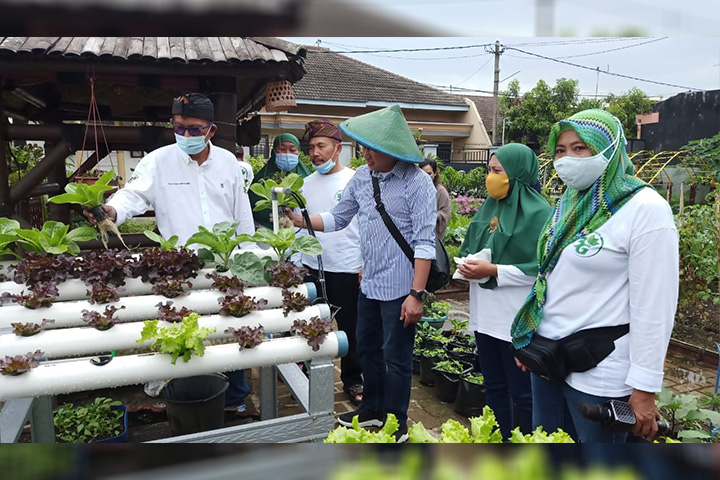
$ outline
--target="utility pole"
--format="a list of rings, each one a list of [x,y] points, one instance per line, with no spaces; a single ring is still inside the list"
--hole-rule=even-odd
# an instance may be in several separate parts
[[[500,68],[500,55],[505,51],[499,47],[501,47],[500,42],[496,40],[494,51],[495,59],[494,76],[493,99],[493,110],[492,133],[492,145],[495,146],[497,142],[498,105],[499,82]]]

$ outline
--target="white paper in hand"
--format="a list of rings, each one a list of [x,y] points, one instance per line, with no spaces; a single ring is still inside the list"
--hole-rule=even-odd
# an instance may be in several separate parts
[[[490,262],[492,257],[491,255],[491,251],[488,247],[478,252],[461,258],[459,257],[454,257],[455,265],[462,265],[465,261],[469,259],[476,260],[482,260]],[[460,279],[470,281],[474,281],[479,283],[483,283],[489,280],[490,276],[479,279],[469,279],[465,277],[456,269],[453,275],[452,279]]]

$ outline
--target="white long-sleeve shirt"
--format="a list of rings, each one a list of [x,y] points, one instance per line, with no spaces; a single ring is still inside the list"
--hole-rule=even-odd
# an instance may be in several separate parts
[[[178,244],[183,245],[190,236],[197,231],[200,224],[208,228],[219,222],[241,219],[237,232],[252,234],[255,230],[249,199],[244,189],[244,175],[236,157],[231,152],[211,144],[208,159],[200,166],[174,143],[152,151],[140,161],[126,185],[112,196],[107,203],[117,210],[117,225],[154,207],[158,228],[164,239],[176,234],[179,238]]]
[[[677,305],[679,276],[678,237],[671,210],[666,201],[651,188],[641,190],[596,231],[566,247],[561,253],[557,265],[547,278],[547,297],[542,321],[536,333],[551,339],[563,338],[582,329],[630,324],[630,333],[615,341],[615,350],[596,367],[581,373],[571,373],[565,381],[577,390],[594,395],[612,397],[628,395],[635,389],[651,392],[661,391],[665,356],[673,325]]]
[[[513,265],[497,265],[497,287],[493,289],[483,289],[477,281],[470,281],[470,302],[469,329],[507,342],[511,341],[511,327],[515,317],[531,290],[535,277],[524,274],[520,269]]]

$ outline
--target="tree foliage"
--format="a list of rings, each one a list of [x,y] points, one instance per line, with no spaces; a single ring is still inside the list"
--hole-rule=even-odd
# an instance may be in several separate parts
[[[628,138],[636,138],[635,115],[651,112],[653,103],[642,90],[633,88],[623,95],[610,95],[602,99],[579,98],[579,81],[560,77],[553,87],[543,80],[539,80],[536,86],[527,92],[521,94],[519,80],[513,80],[499,98],[500,114],[507,119],[505,129],[506,141],[525,143],[538,152],[547,149],[547,141],[551,127],[556,122],[580,111],[591,108],[603,108],[619,118]]]

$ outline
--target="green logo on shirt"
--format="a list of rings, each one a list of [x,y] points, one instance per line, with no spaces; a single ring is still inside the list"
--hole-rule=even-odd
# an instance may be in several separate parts
[[[594,232],[586,237],[581,238],[572,244],[572,247],[576,254],[581,257],[592,257],[598,254],[601,250],[604,244],[604,240],[598,232]]]
[[[341,201],[343,191],[341,190],[340,190],[336,192],[335,197],[336,202],[340,202],[340,199]]]

